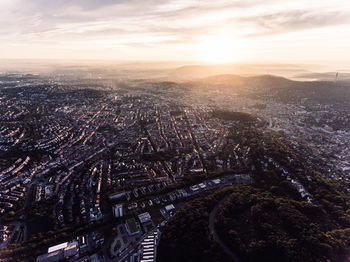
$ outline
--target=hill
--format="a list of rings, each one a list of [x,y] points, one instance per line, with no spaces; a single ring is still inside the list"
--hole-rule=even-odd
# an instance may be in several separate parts
[[[231,129],[228,142],[223,152],[230,155],[238,143],[244,150],[244,161],[246,165],[252,167],[248,172],[253,178],[253,183],[249,185],[232,185],[199,197],[188,203],[174,215],[166,225],[163,231],[159,247],[159,261],[233,261],[228,253],[232,253],[242,261],[280,261],[291,262],[346,261],[349,252],[350,236],[350,199],[342,183],[324,178],[323,174],[327,172],[327,163],[318,158],[306,145],[295,142],[277,133],[257,129],[249,123],[242,123]]]
[[[308,73],[298,74],[294,77],[297,79],[305,79],[321,81],[335,81],[336,77],[336,72],[327,72],[323,73]],[[346,73],[342,72],[338,74],[337,80],[340,81],[350,81],[350,73]]]
[[[245,77],[243,76],[228,74],[222,75],[217,75],[202,79],[198,82],[202,82],[208,84],[230,88],[239,89],[243,88],[248,89],[259,89],[284,88],[291,87],[297,84],[303,84],[306,82],[301,82],[295,81],[282,77],[270,75],[262,75]]]
[[[284,64],[224,64],[218,65],[187,65],[177,68],[169,73],[169,77],[179,80],[190,80],[225,74],[253,75],[261,75],[265,74],[278,75],[282,75],[288,77],[292,77],[296,75],[305,74],[310,72],[296,65]]]
[[[199,198],[185,205],[167,224],[161,238],[157,260],[161,262],[184,261],[232,261],[231,257],[226,254],[220,244],[226,246],[239,260],[252,262],[258,261],[305,262],[332,261],[345,261],[348,254],[348,246],[350,242],[350,229],[333,225],[327,213],[323,211],[322,205],[310,203],[284,196],[279,196],[271,192],[250,186],[235,185]],[[210,217],[214,209],[219,209],[215,214],[213,229],[210,225]],[[213,238],[213,230],[217,232],[217,239]]]
[[[259,99],[262,97],[269,97],[285,103],[295,103],[307,99],[317,103],[332,104],[348,104],[350,100],[350,82],[311,81],[298,81],[292,80],[282,77],[267,75],[251,76],[247,77],[229,74],[225,74],[223,75],[217,75],[204,78],[190,82],[188,86],[202,91],[219,90],[223,92],[232,93],[242,96],[246,96]]]

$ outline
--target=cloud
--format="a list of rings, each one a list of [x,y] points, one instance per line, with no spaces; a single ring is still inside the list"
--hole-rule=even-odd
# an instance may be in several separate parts
[[[218,0],[214,1],[206,0],[59,0],[52,1],[41,0],[0,0],[0,46],[6,51],[6,47],[19,46],[27,50],[53,49],[72,50],[77,53],[82,49],[114,48],[119,50],[121,46],[136,48],[163,48],[167,46],[176,47],[191,46],[207,37],[214,36],[221,30],[239,39],[246,39],[258,37],[267,37],[271,35],[281,35],[304,30],[311,30],[321,28],[334,27],[350,23],[350,6],[346,0],[323,1],[315,0],[310,0],[306,2],[302,0]]]
[[[75,6],[73,7],[78,7],[85,10],[91,10],[91,11],[102,8],[104,7],[127,2],[124,0],[90,0],[57,0],[53,1],[41,0],[30,0],[27,6],[31,7],[32,10],[40,11],[41,10],[47,10],[60,9]]]
[[[132,34],[143,31],[147,32],[154,30],[159,34],[163,29],[165,34],[178,34],[180,38],[193,39],[199,34],[205,32],[209,33],[217,28],[225,27],[234,29],[240,27],[248,30],[247,36],[269,33],[279,33],[308,28],[341,24],[348,22],[349,12],[339,11],[333,11],[321,13],[317,11],[309,11],[307,5],[304,9],[270,12],[276,1],[229,1],[225,0],[217,1],[184,1],[174,0],[170,1],[152,0],[137,1],[133,0],[69,0],[58,0],[54,1],[38,0],[23,1],[15,6],[24,6],[14,10],[10,8],[0,11],[0,21],[3,26],[0,27],[0,32],[6,33],[10,32],[20,34],[45,33],[51,31],[60,34],[65,33],[81,33],[85,32],[90,36],[93,32],[101,37],[104,32],[108,37],[108,32],[113,33],[119,32],[124,33],[128,31]],[[10,1],[4,0],[8,6]]]
[[[232,20],[232,23],[241,24],[243,25],[246,24],[256,28],[256,32],[251,34],[244,34],[241,36],[258,36],[272,34],[279,34],[292,32],[302,30],[349,24],[350,24],[350,17],[348,12],[339,11],[323,12],[316,11],[294,10],[295,11],[281,12],[271,14],[267,14],[255,16],[243,17],[236,19],[236,18]]]

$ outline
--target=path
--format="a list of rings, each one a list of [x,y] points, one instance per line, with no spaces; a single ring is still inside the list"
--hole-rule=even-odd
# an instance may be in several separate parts
[[[242,262],[237,255],[234,254],[220,238],[217,233],[215,227],[215,219],[220,206],[229,196],[229,195],[224,198],[218,203],[217,204],[211,212],[209,218],[209,228],[214,238],[214,239],[228,256],[234,261],[237,262]]]

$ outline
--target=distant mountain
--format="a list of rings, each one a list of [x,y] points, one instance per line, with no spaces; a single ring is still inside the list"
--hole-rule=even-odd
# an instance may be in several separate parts
[[[225,74],[223,75],[217,75],[191,81],[189,85],[203,91],[218,90],[229,93],[234,93],[238,95],[260,98],[263,96],[273,97],[278,100],[284,102],[299,102],[303,99],[307,99],[317,103],[334,104],[348,104],[350,100],[350,83],[343,81],[338,82],[330,81],[296,81],[281,77],[270,75],[251,76],[247,77],[238,75]]]
[[[226,74],[251,75],[264,75],[268,74],[277,75],[282,75],[288,77],[292,77],[296,75],[309,73],[310,72],[303,69],[298,66],[292,65],[274,65],[268,64],[264,65],[244,64],[230,64],[226,65],[188,65],[180,67],[174,70],[169,73],[169,77],[178,80],[187,80],[203,78],[217,75]]]
[[[170,76],[175,78],[178,79],[191,79],[202,78],[215,75],[222,74],[226,74],[234,72],[234,68],[231,67],[233,66],[212,66],[196,65],[193,65],[189,66],[183,66],[176,69],[170,73]]]
[[[336,79],[336,72],[327,72],[323,73],[311,73],[299,74],[295,76],[295,79],[315,80],[322,81],[335,81]],[[340,81],[350,81],[350,73],[339,72],[338,75],[337,80]]]
[[[233,92],[242,95],[255,94],[259,94],[269,92],[273,90],[293,88],[299,85],[304,85],[304,83],[291,80],[281,77],[268,75],[252,76],[248,77],[236,75],[224,74],[226,75],[220,75],[212,76],[193,81],[192,84],[198,88],[206,90],[215,89],[228,92]]]
[[[225,75],[219,75],[208,77],[202,80],[208,83],[222,85],[229,85],[238,87],[242,85],[247,88],[252,87],[262,88],[273,87],[283,88],[288,87],[294,85],[298,82],[282,77],[270,75],[266,75],[252,76],[247,77],[236,75],[227,74]]]

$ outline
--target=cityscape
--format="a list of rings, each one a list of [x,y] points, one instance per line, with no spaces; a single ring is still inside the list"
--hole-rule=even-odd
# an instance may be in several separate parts
[[[249,143],[235,137],[233,133],[240,133],[246,139],[247,126],[262,134],[292,138],[292,142],[284,141],[280,143],[292,143],[293,149],[305,155],[304,150],[308,150],[306,165],[317,163],[323,172],[321,177],[338,181],[348,191],[350,165],[348,159],[349,120],[348,105],[328,104],[305,98],[288,104],[283,101],[283,96],[271,89],[268,96],[250,97],[266,90],[248,90],[237,100],[237,93],[227,93],[226,78],[214,80],[223,85],[210,90],[204,82],[177,83],[169,81],[129,80],[122,84],[102,74],[91,71],[74,79],[71,75],[60,74],[48,76],[12,73],[6,73],[1,76],[1,123],[1,186],[2,256],[19,260],[58,261],[65,259],[72,261],[155,261],[162,232],[173,215],[186,203],[197,197],[233,185],[255,185],[261,172],[265,174],[270,170],[281,174],[281,179],[289,182],[301,198],[312,205],[315,197],[285,162],[301,161],[296,157],[275,155],[266,148],[263,156],[258,156]],[[271,85],[288,80],[270,76],[265,76]],[[307,143],[309,149],[302,148],[302,143]],[[263,147],[269,147],[267,138]],[[23,248],[15,247],[24,242]],[[293,82],[302,86],[303,82]]]
[[[350,20],[350,3],[345,0],[304,1],[300,0],[219,0],[215,1],[155,0],[128,1],[122,0],[0,0],[0,262],[314,262],[350,262]]]

